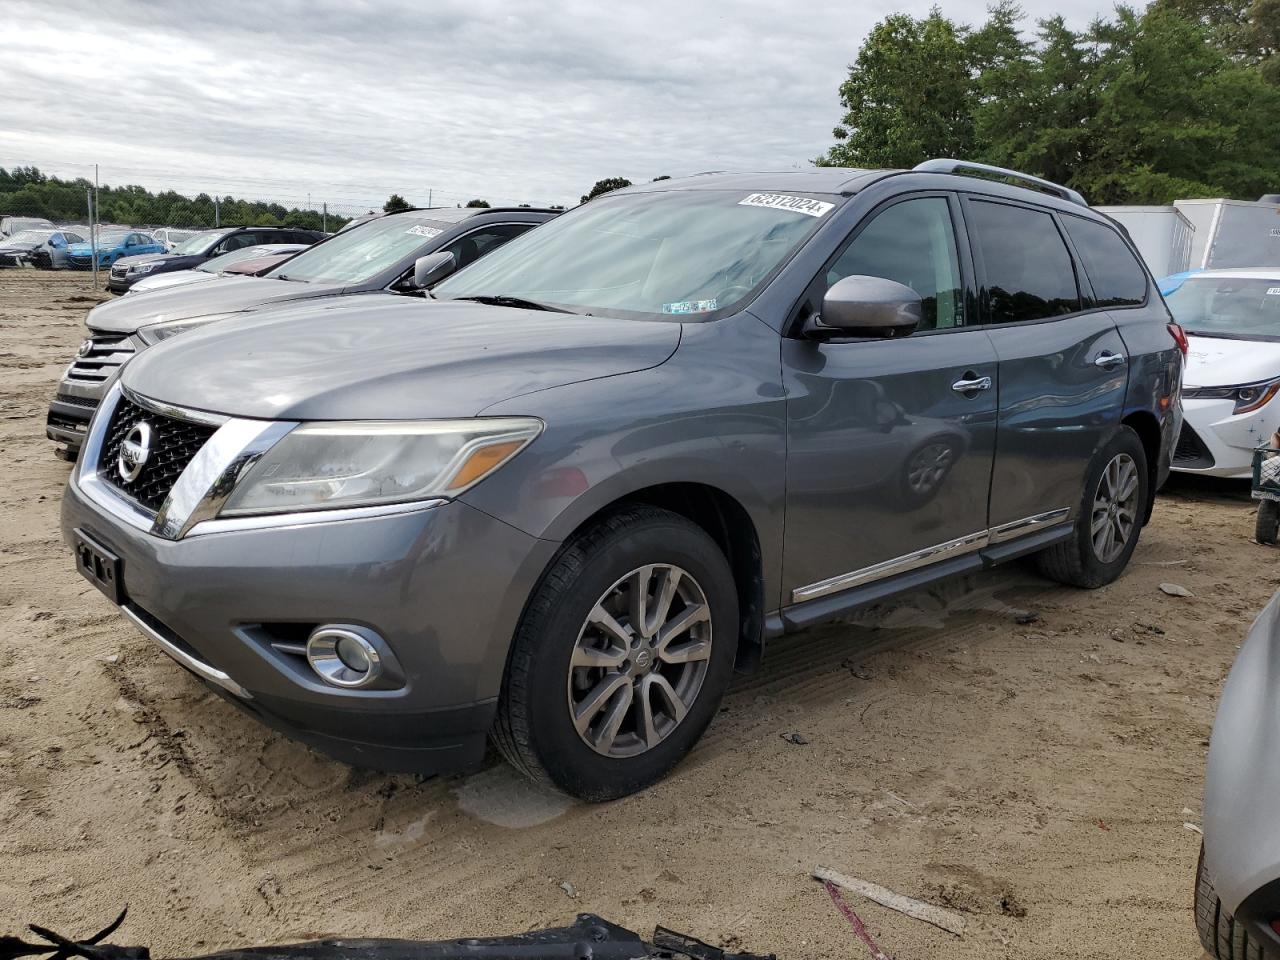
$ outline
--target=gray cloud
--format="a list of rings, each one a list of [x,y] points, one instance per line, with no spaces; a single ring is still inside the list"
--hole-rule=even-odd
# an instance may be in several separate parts
[[[619,175],[636,180],[714,169],[777,169],[804,165],[827,147],[840,113],[837,89],[870,26],[896,8],[923,16],[929,0],[895,8],[883,0],[857,5],[826,0],[786,4],[756,0],[627,4],[578,0],[462,0],[351,2],[187,2],[6,0],[6,94],[0,101],[0,164],[35,162],[56,172],[84,173],[76,164],[101,163],[103,180],[247,196],[369,204],[397,191],[416,203],[462,201],[475,195],[502,202],[571,203],[599,177]],[[1093,0],[1026,3],[1029,17],[1059,14],[1081,24],[1098,12]],[[956,0],[944,12],[960,21],[977,22],[985,16],[984,0]]]

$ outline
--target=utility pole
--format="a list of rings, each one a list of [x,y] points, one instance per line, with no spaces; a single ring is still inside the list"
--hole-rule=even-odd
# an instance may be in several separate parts
[[[327,232],[327,201],[322,203],[322,232]]]
[[[91,233],[91,245],[93,280],[93,287],[96,291],[98,287],[98,274],[99,262],[97,241],[98,235],[96,220],[98,209],[99,171],[98,164],[95,162],[95,173],[90,227]]]
[[[433,205],[432,201],[433,195],[433,190],[429,188],[429,197],[428,208],[431,208]]]
[[[220,227],[220,215],[219,198],[216,194],[213,198],[215,209],[215,228]]]

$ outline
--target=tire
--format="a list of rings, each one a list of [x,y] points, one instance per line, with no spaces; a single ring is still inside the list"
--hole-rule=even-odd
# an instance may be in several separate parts
[[[1205,868],[1203,843],[1198,860],[1194,905],[1194,917],[1199,938],[1206,952],[1216,960],[1277,960],[1277,953],[1265,949],[1263,944],[1250,937],[1247,927],[1235,922],[1234,918],[1225,912]]]
[[[724,554],[709,535],[681,516],[655,507],[639,505],[618,510],[591,525],[565,546],[537,586],[522,615],[508,660],[492,740],[505,757],[527,777],[585,801],[605,801],[634,793],[660,780],[684,757],[714,718],[733,671],[738,637],[738,603],[734,579]],[[656,599],[664,586],[673,582],[666,623],[676,632],[663,651],[650,637],[662,637],[651,623],[636,638],[630,605],[644,576],[647,613],[664,609]],[[682,617],[696,622],[684,630],[676,630]],[[685,709],[682,713],[666,692],[668,688]],[[618,650],[626,650],[626,659],[617,663]],[[614,658],[607,667],[595,658]]]
[[[1259,504],[1255,524],[1255,538],[1259,544],[1276,544],[1280,530],[1280,503],[1273,500],[1262,500]]]
[[[1126,426],[1120,426],[1096,454],[1088,471],[1073,533],[1069,538],[1042,551],[1035,558],[1040,572],[1051,580],[1087,589],[1099,588],[1116,580],[1126,567],[1137,544],[1151,491],[1145,450],[1136,432]],[[1127,534],[1114,553],[1099,549],[1094,540],[1093,524],[1097,518],[1095,510],[1104,492],[1104,483],[1114,484],[1117,476],[1109,471],[1117,464],[1121,476],[1128,478],[1130,468],[1137,483],[1132,500],[1126,499],[1117,519],[1103,522],[1103,535],[1107,526],[1122,523],[1126,514],[1130,521]]]

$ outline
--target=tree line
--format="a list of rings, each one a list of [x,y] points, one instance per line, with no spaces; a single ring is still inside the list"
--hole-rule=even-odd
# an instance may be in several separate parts
[[[330,213],[326,217],[319,211],[287,207],[280,203],[244,200],[222,195],[216,200],[204,192],[192,198],[171,190],[156,193],[137,185],[116,187],[101,185],[97,194],[99,222],[152,226],[201,227],[250,225],[263,226],[288,226],[335,231],[351,219]],[[57,221],[88,222],[87,192],[93,189],[92,183],[84,178],[69,180],[45,175],[37,167],[19,167],[6,170],[0,167],[0,214],[41,217]]]
[[[1032,36],[1023,35],[1023,14],[1011,0],[1000,0],[977,28],[948,19],[936,8],[922,20],[898,13],[880,22],[865,41],[839,90],[845,116],[833,132],[836,143],[815,162],[821,165],[901,168],[931,157],[964,158],[1025,171],[1078,189],[1093,203],[1164,204],[1181,197],[1228,197],[1253,200],[1280,188],[1280,0],[1157,0],[1141,13],[1123,5],[1081,30],[1071,30],[1060,16],[1037,21]]]

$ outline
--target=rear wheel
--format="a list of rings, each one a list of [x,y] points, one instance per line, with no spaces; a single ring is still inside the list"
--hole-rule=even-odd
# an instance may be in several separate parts
[[[493,740],[511,763],[527,775],[581,799],[599,801],[627,795],[660,780],[692,747],[714,716],[730,678],[736,653],[738,618],[736,587],[725,555],[703,530],[676,514],[646,505],[623,509],[591,526],[567,545],[536,590],[517,630],[500,700]]]
[[[1084,588],[1096,588],[1111,583],[1123,572],[1136,547],[1151,490],[1145,450],[1136,432],[1121,425],[1095,456],[1089,470],[1072,537],[1041,552],[1036,558],[1041,573],[1053,580]]]
[[[1194,908],[1195,921],[1200,940],[1206,952],[1216,960],[1277,960],[1277,955],[1249,935],[1247,928],[1235,922],[1234,918],[1225,912],[1205,868],[1203,843],[1198,861]]]
[[[1268,499],[1260,501],[1255,524],[1255,539],[1262,544],[1276,544],[1280,530],[1280,502]]]

